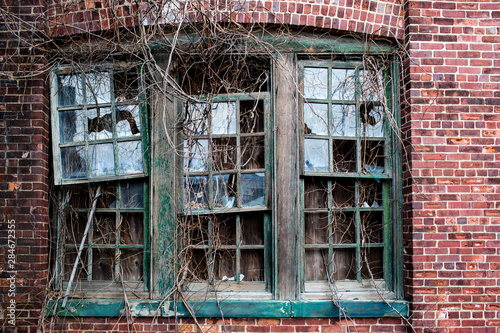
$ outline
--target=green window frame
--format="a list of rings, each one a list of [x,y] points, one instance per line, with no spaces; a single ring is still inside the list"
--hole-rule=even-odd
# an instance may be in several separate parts
[[[304,297],[320,297],[321,293],[335,292],[336,297],[349,297],[358,294],[367,299],[376,298],[381,294],[394,299],[394,266],[395,261],[393,236],[400,221],[400,207],[398,202],[400,187],[394,175],[399,156],[393,142],[391,124],[394,125],[393,103],[391,97],[393,85],[389,70],[380,68],[366,69],[362,61],[336,60],[304,60],[299,63],[302,92],[301,108],[303,121],[301,173],[301,222],[302,256],[301,289]]]

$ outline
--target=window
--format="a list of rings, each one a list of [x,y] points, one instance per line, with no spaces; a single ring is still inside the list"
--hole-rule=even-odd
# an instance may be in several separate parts
[[[186,53],[171,61],[159,54],[157,60],[159,67],[170,70],[176,81],[169,89],[148,91],[150,116],[148,119],[137,68],[110,67],[90,73],[61,71],[54,74],[52,101],[55,180],[60,187],[62,207],[59,220],[58,277],[65,288],[69,283],[75,261],[79,264],[74,284],[82,290],[101,290],[105,286],[119,287],[123,282],[134,294],[129,296],[130,310],[134,315],[191,316],[240,316],[313,317],[334,316],[339,313],[338,303],[352,317],[390,316],[396,313],[379,296],[390,300],[399,312],[404,313],[406,304],[401,298],[400,221],[400,168],[398,146],[392,135],[397,126],[397,63],[386,56],[362,55],[365,47],[361,45],[341,58],[323,54],[314,59],[291,49],[279,55],[213,52],[208,56]],[[88,295],[88,308],[78,312],[93,315],[93,300]],[[76,260],[81,241],[85,238],[80,260]],[[89,232],[84,232],[90,215]],[[116,308],[122,306],[116,295]]]
[[[132,67],[110,66],[99,71],[95,69],[91,72],[75,72],[68,69],[61,69],[52,74],[52,125],[54,161],[54,177],[56,185],[63,185],[59,188],[60,200],[60,211],[58,221],[58,259],[56,267],[59,287],[64,288],[69,284],[72,290],[121,290],[123,282],[128,290],[145,291],[147,257],[149,233],[147,208],[148,188],[145,178],[148,169],[145,151],[147,144],[147,124],[143,99],[141,95],[138,68]]]
[[[334,288],[336,293],[361,291],[374,286],[383,290],[392,288],[393,253],[392,247],[393,222],[397,212],[393,212],[397,187],[393,180],[393,162],[395,155],[392,145],[390,119],[393,119],[390,102],[385,93],[390,90],[390,79],[381,61],[380,67],[368,69],[364,68],[363,62],[329,61],[304,61],[300,63],[302,76],[303,98],[303,159],[302,186],[303,280],[303,293],[327,292]]]

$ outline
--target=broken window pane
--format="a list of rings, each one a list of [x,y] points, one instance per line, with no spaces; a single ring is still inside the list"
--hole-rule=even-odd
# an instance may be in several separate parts
[[[249,174],[241,174],[241,199],[243,207],[258,206],[265,206],[265,173],[251,173]]]
[[[332,90],[332,99],[337,100],[355,100],[356,84],[355,71],[351,69],[342,69],[338,68],[336,69],[332,69],[332,84],[331,82]]]
[[[62,179],[78,179],[87,178],[87,160],[84,146],[77,146],[75,147],[71,147],[61,148]]]
[[[306,249],[305,252],[304,264],[305,274],[305,281],[323,281],[328,280],[327,276],[328,258],[328,249]]]
[[[130,245],[140,245],[144,244],[144,228],[143,213],[122,213],[120,217],[120,229],[121,227],[120,236],[120,243]]]
[[[245,101],[241,100],[240,103],[240,129],[241,133],[264,133],[264,101],[260,100]]]
[[[58,75],[58,106],[64,106],[79,105],[83,104],[83,97],[82,90],[81,75]]]
[[[339,136],[354,137],[357,135],[356,128],[356,109],[355,105],[333,104],[332,107],[332,136]]]
[[[87,110],[88,124],[88,139],[92,140],[111,139],[113,135],[113,121],[111,112],[111,108],[95,108]]]
[[[143,171],[142,141],[128,141],[126,142],[120,142],[117,144],[118,148],[119,170],[119,174],[125,174],[138,173]]]
[[[355,227],[355,221],[354,212],[336,212],[332,214],[332,223],[331,221],[332,229],[332,233],[331,235],[332,239],[332,243],[337,244],[351,244],[356,242]]]
[[[204,176],[192,176],[190,177],[184,177],[185,201],[185,208],[196,210],[197,209],[208,209],[208,177]]]
[[[236,138],[229,138],[215,138],[212,140],[213,166],[214,170],[230,170],[235,169],[237,162],[237,155]]]
[[[264,250],[257,249],[255,250],[241,250],[241,271],[240,280],[249,281],[264,281]]]
[[[120,266],[121,280],[126,281],[143,281],[143,249],[121,249],[120,262]]]
[[[304,128],[305,134],[324,135],[328,135],[328,104],[308,103],[304,103]]]
[[[101,194],[97,199],[97,203],[96,207],[99,208],[111,208],[113,209],[117,207],[116,202],[117,198],[116,193],[116,187],[112,185],[107,185],[107,184],[101,187]],[[92,188],[94,189],[89,194],[92,198],[95,196],[96,188]],[[85,207],[90,207],[90,205],[89,205]]]
[[[236,195],[235,191],[236,175],[233,174],[229,175],[213,176],[212,180],[213,184],[213,192],[214,204],[215,208],[231,208],[236,206]]]
[[[361,153],[363,157],[363,166],[364,170],[372,175],[375,179],[383,173],[384,173],[385,161],[384,147],[385,145],[384,141],[361,141]]]
[[[306,139],[304,140],[305,170],[308,171],[328,171],[329,167],[328,140]]]
[[[202,139],[196,140],[184,140],[184,149],[185,153],[184,162],[184,167],[186,171],[204,171],[208,170],[207,161],[208,163],[208,140]]]
[[[113,73],[113,80],[115,100],[117,102],[123,102],[129,100],[137,100],[139,92],[139,78],[136,67],[131,69]]]
[[[328,99],[328,68],[324,68],[304,67],[304,97],[310,99]]]
[[[361,257],[362,262],[361,277],[364,279],[383,279],[384,266],[383,253],[384,252],[383,248],[365,248],[362,250]]]
[[[212,103],[212,134],[236,134],[236,102],[223,102],[221,103]]]
[[[115,175],[114,164],[114,157],[113,144],[112,143],[108,144],[89,145],[89,150],[91,165],[91,176],[95,177],[111,175]]]
[[[265,153],[264,136],[259,136],[256,137],[241,138],[241,168],[246,170],[253,169],[261,169],[265,168]]]
[[[122,184],[121,189],[121,207],[126,208],[144,208],[144,182],[130,182]]]
[[[364,180],[359,182],[359,206],[365,208],[377,208],[383,206],[382,195],[382,184],[374,180]]]
[[[356,172],[356,141],[352,140],[332,140],[332,156],[333,172]]]
[[[111,103],[111,97],[110,74],[107,72],[102,72],[98,73],[88,73],[83,75],[83,80],[84,78],[86,88],[87,104],[94,104]]]
[[[379,72],[371,70],[359,70],[359,78],[361,89],[361,95],[359,99],[362,101],[382,101],[384,93],[385,93],[382,75],[382,72]]]
[[[63,111],[59,112],[59,125],[60,139],[61,143],[72,142],[78,142],[84,140],[83,115],[83,110],[71,110],[69,111]]]
[[[115,249],[110,249],[94,248],[92,252],[92,280],[114,280],[115,254]]]
[[[360,105],[360,118],[362,125],[362,136],[369,137],[384,137],[383,106],[376,106],[371,103],[364,103]]]
[[[118,106],[116,109],[116,131],[117,137],[136,136],[140,135],[141,131],[140,110],[138,105],[131,105],[127,106]]]
[[[328,244],[328,212],[321,212],[319,213],[305,213],[304,223],[305,225],[305,244]]]

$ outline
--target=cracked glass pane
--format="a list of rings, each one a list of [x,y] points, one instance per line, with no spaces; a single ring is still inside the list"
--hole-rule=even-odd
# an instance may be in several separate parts
[[[212,103],[212,134],[236,134],[236,102],[224,102],[222,103]]]
[[[107,72],[102,72],[98,73],[89,73],[82,75],[85,82],[86,88],[87,104],[94,104],[111,103],[111,93],[110,74]]]
[[[119,170],[119,174],[124,174],[139,173],[143,171],[142,141],[128,141],[126,142],[120,142],[117,144],[118,148],[118,156],[119,162],[118,166]]]
[[[91,176],[95,177],[113,175],[115,174],[114,167],[114,158],[113,143],[107,144],[89,145],[89,150],[91,171]]]
[[[304,141],[304,155],[305,171],[329,171],[329,161],[328,144],[328,140],[306,139]]]
[[[324,68],[304,67],[304,97],[308,99],[328,99],[328,68]]]
[[[95,108],[87,110],[88,124],[88,140],[94,140],[111,139],[113,136],[113,121],[112,117],[111,108]]]
[[[201,103],[199,104],[189,104],[187,108],[186,114],[186,118],[184,122],[184,127],[185,135],[207,135],[207,122],[209,113],[209,109],[207,104]]]
[[[63,111],[59,112],[59,119],[60,139],[61,143],[72,142],[79,142],[84,140],[83,114],[83,110],[71,110],[69,111]]]
[[[337,100],[355,100],[356,85],[355,70],[349,69],[332,69],[332,84],[331,82],[332,90],[332,99]]]
[[[140,111],[138,105],[130,105],[126,106],[120,106],[116,107],[116,131],[117,137],[135,136],[139,136],[141,132]]]
[[[58,75],[58,102],[59,106],[64,106],[79,105],[83,104],[83,99],[81,79],[81,75],[80,74],[76,75]]]
[[[304,103],[304,128],[305,134],[324,135],[328,135],[328,104],[308,103]]]
[[[87,178],[87,160],[84,146],[77,146],[71,147],[61,148],[62,179],[76,179]]]
[[[332,113],[331,111],[332,119],[332,136],[339,136],[354,137],[357,135],[356,130],[356,109],[355,105],[343,105],[334,104],[332,107]]]

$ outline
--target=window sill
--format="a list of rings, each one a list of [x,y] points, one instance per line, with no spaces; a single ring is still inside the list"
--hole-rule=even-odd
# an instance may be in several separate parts
[[[221,317],[221,313],[226,317],[239,318],[243,317],[258,318],[262,317],[269,318],[303,318],[312,317],[316,318],[329,317],[337,317],[342,314],[338,307],[328,300],[308,300],[290,301],[268,300],[263,301],[249,300],[223,300],[218,303],[214,300],[194,300],[189,302],[192,312],[199,317]],[[118,299],[73,299],[68,301],[65,309],[61,308],[61,302],[49,301],[47,314],[72,317],[117,317],[125,314],[125,301]],[[339,303],[343,313],[353,318],[395,317],[408,316],[408,302],[401,300],[347,300],[341,300]],[[174,301],[146,300],[130,300],[128,304],[131,315],[139,317],[151,317],[155,316],[168,317],[193,317],[185,305],[179,302],[176,307]]]

